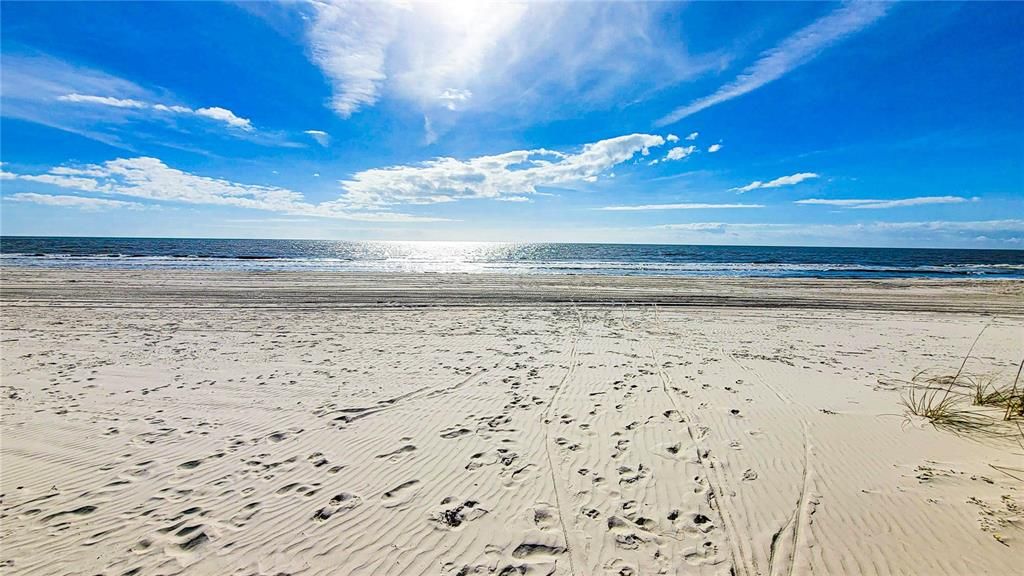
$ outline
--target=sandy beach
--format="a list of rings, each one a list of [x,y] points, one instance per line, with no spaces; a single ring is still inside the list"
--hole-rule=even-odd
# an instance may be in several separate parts
[[[689,279],[569,276],[411,275],[3,268],[2,273],[2,387],[0,450],[2,574],[474,575],[821,574],[1020,574],[1024,547],[1024,447],[1014,440],[961,436],[905,415],[902,385],[923,370],[953,375],[971,350],[964,372],[1012,382],[1024,349],[1024,283],[1014,281]]]

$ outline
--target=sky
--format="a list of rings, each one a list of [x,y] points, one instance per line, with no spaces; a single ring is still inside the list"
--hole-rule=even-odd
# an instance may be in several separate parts
[[[4,2],[0,8],[0,233],[14,235],[612,242],[1024,249],[1024,3],[913,3],[531,2],[273,2],[70,3]]]

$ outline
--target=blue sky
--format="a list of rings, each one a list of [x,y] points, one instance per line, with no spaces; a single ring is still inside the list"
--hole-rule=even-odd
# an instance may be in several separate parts
[[[2,6],[1,232],[13,235],[62,235],[632,242],[1023,248],[1024,233],[1024,3],[560,3],[492,4],[454,1],[429,3],[7,3]]]

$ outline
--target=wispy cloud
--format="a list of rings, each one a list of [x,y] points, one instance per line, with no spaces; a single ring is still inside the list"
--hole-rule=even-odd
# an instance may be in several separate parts
[[[469,101],[472,96],[472,92],[470,90],[462,89],[455,89],[449,88],[442,91],[438,98],[448,110],[454,111],[458,110],[461,105]]]
[[[715,153],[721,150],[723,146],[721,144],[715,143],[717,144],[713,144],[708,147],[707,152],[711,153]]]
[[[756,62],[747,68],[733,81],[721,87],[714,93],[676,109],[656,122],[656,126],[666,126],[707,108],[748,93],[783,76],[790,71],[810,61],[823,50],[843,39],[865,28],[883,16],[889,7],[886,2],[850,2],[793,34],[775,47],[761,54]]]
[[[644,211],[667,210],[691,210],[714,209],[752,209],[763,208],[766,206],[759,204],[753,204],[725,203],[721,204],[707,203],[677,203],[673,204],[628,205],[622,206],[607,206],[595,209],[603,211]]]
[[[400,204],[427,204],[451,202],[461,199],[484,198],[494,199],[512,196],[526,196],[538,193],[537,187],[556,187],[595,181],[613,167],[639,155],[646,156],[650,148],[661,146],[666,142],[662,136],[646,134],[631,134],[586,144],[576,153],[566,153],[544,149],[520,150],[468,159],[440,158],[412,165],[402,165],[364,170],[341,182],[344,193],[339,202],[354,207],[379,207]]]
[[[3,81],[0,85],[0,100],[4,117],[32,122],[92,139],[118,148],[132,149],[125,139],[127,135],[120,127],[126,115],[136,113],[132,107],[134,103],[153,96],[153,94],[134,83],[91,68],[78,67],[48,56],[27,56],[4,53],[3,58]],[[85,107],[87,114],[82,114],[79,107],[53,104],[60,98],[75,94],[74,99],[93,100],[87,94],[117,94],[117,99],[126,106],[103,106]],[[98,128],[99,125],[112,126],[107,129]]]
[[[0,180],[11,180],[16,179],[18,175],[14,173],[3,170],[3,162],[0,162]]]
[[[382,222],[425,222],[442,221],[447,219],[392,212],[387,210],[368,210],[352,209],[350,204],[332,201],[315,204],[306,202],[302,194],[286,188],[247,184],[198,175],[170,167],[158,159],[149,157],[136,157],[80,166],[57,166],[42,174],[12,174],[16,180],[48,185],[90,193],[128,197],[163,203],[178,203],[229,206],[277,212],[283,214]],[[91,206],[111,208],[132,206],[130,202],[70,196],[33,194],[9,197],[16,201],[27,201],[57,205]]]
[[[691,132],[685,139],[689,141],[695,141],[699,136],[699,132]]]
[[[28,56],[4,53],[3,58],[3,81],[0,85],[0,104],[4,118],[14,118],[65,131],[135,153],[138,148],[153,145],[207,154],[195,137],[197,133],[208,133],[223,137],[246,140],[258,145],[280,147],[299,147],[304,145],[291,141],[295,135],[275,130],[257,129],[252,121],[223,106],[192,107],[180,103],[180,99],[163,89],[146,88],[136,83],[95,69],[79,66],[45,55]]]
[[[813,198],[794,201],[797,204],[834,206],[855,209],[878,209],[935,204],[952,204],[978,200],[978,197],[970,198],[955,196],[928,196],[886,200],[878,199],[825,199]]]
[[[782,229],[796,230],[814,228],[821,230],[854,230],[859,231],[874,230],[909,231],[915,230],[928,231],[966,232],[1024,232],[1024,219],[999,219],[1001,220],[963,221],[913,221],[891,222],[878,221],[865,223],[843,224],[793,223],[746,223],[708,222],[665,224],[649,227],[655,229],[694,230],[717,229],[751,229],[755,230]]]
[[[795,185],[807,180],[819,178],[819,174],[806,172],[783,176],[767,182],[755,181],[745,186],[728,189],[740,193],[745,193],[756,189],[771,188],[776,188]]]
[[[683,242],[707,242],[744,244],[811,245],[867,245],[890,246],[987,245],[1018,242],[1024,230],[1024,219],[1003,219],[1003,220],[870,222],[846,224],[833,224],[806,222],[774,223],[690,222],[651,226],[646,229],[654,231],[671,231],[674,236],[662,239]]]
[[[321,0],[306,8],[309,24],[306,35],[310,56],[330,83],[333,92],[328,106],[344,119],[374,105],[384,97],[395,98],[431,119],[433,134],[444,134],[462,113],[485,111],[504,115],[563,116],[585,108],[630,101],[721,66],[727,58],[722,52],[692,57],[678,35],[665,31],[658,16],[669,8],[653,3],[620,3],[364,2],[341,0]]]
[[[393,2],[361,2],[340,1],[336,2],[314,2],[315,14],[308,34],[313,60],[321,68],[332,83],[334,93],[329,106],[342,118],[347,118],[362,107],[372,105],[378,100],[382,84],[388,78],[385,69],[387,51],[396,33],[398,12],[402,9]]]
[[[138,100],[131,99],[110,97],[87,95],[73,93],[60,96],[56,99],[64,102],[98,104],[120,108],[147,108],[149,105]]]
[[[221,122],[233,128],[237,128],[250,133],[254,129],[250,120],[238,116],[231,111],[227,109],[219,107],[204,107],[186,112]]]
[[[900,231],[913,230],[968,232],[981,232],[1024,232],[1024,219],[1002,219],[1000,220],[968,221],[924,221],[902,222],[879,222],[874,224],[879,228]]]
[[[330,144],[330,136],[327,132],[320,130],[305,130],[304,133],[308,135],[316,141],[320,146],[324,147],[328,147]]]
[[[124,208],[133,209],[142,209],[146,207],[142,204],[133,202],[79,196],[63,195],[53,195],[33,193],[18,193],[4,197],[4,199],[13,201],[63,207],[71,207],[94,211],[108,209]]]
[[[238,116],[233,112],[227,109],[219,107],[207,107],[195,109],[180,105],[154,104],[132,99],[126,99],[109,96],[87,95],[73,93],[59,96],[58,101],[80,104],[97,105],[140,110],[149,109],[161,112],[193,115],[208,118],[222,123],[230,127],[250,132],[254,129],[250,120]]]

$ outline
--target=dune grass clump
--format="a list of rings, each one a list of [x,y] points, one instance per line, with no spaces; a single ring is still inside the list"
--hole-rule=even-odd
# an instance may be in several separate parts
[[[902,399],[907,418],[914,416],[923,418],[937,428],[958,434],[1009,439],[1024,435],[1019,420],[1024,418],[1024,387],[1020,387],[1020,377],[1024,364],[1022,360],[1012,385],[999,386],[994,375],[970,375],[963,372],[967,358],[955,375],[937,375],[924,371],[917,374],[909,381],[902,381],[906,391]]]
[[[1006,410],[1005,411],[1004,420],[1010,421],[1012,417],[1024,418],[1024,388],[1018,388],[1022,371],[1024,368],[1024,360],[1022,360],[1010,391],[1005,397],[1004,401]],[[1020,426],[1018,422],[1018,430]],[[1024,431],[1021,435],[1024,436]]]
[[[907,391],[903,398],[903,403],[908,415],[923,418],[936,428],[963,435],[974,435],[994,437],[1005,436],[1006,432],[998,419],[986,413],[974,410],[965,400],[966,395],[961,391],[956,391],[943,387],[917,381],[910,381],[907,386]]]

